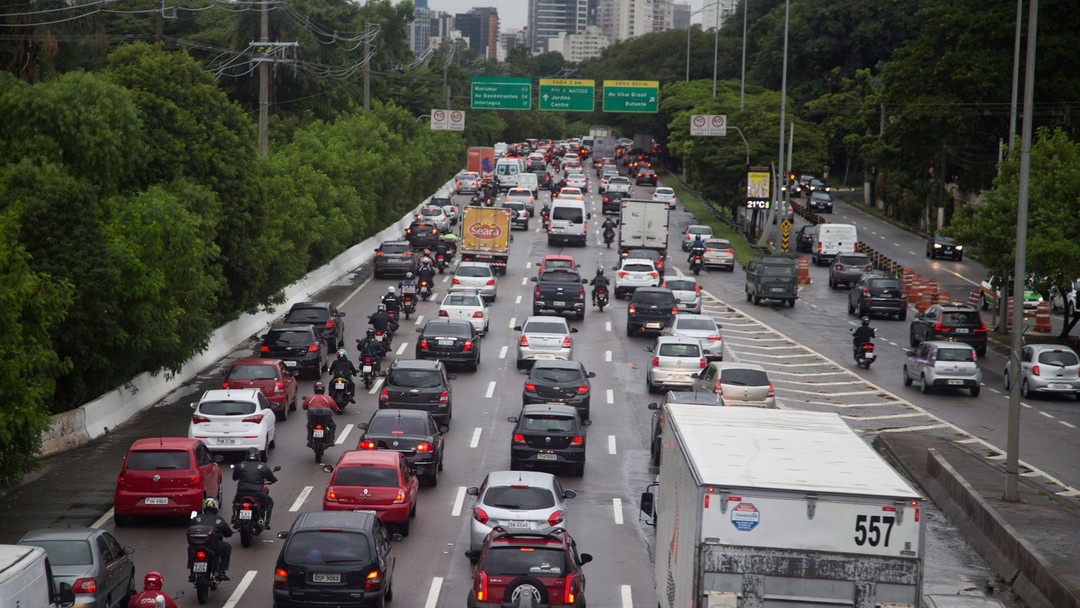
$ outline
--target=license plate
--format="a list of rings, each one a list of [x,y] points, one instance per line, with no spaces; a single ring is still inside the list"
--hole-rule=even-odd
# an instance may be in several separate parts
[[[1055,390],[1066,390],[1072,388],[1070,384],[1064,383],[1049,383],[1048,388]]]
[[[774,287],[770,288],[770,291],[775,293],[777,292],[783,293],[786,290],[782,287]]]
[[[192,566],[192,573],[206,573],[208,570],[208,562],[194,562]]]
[[[536,354],[535,357],[536,359],[540,359],[547,360],[554,359],[557,357],[553,354],[546,353]]]
[[[657,329],[661,328],[661,324],[659,323],[646,323],[646,328],[651,329]]]
[[[438,340],[438,344],[441,346],[453,346],[455,342],[454,340]]]
[[[566,302],[564,301],[557,301],[553,302],[553,305],[557,307],[561,307],[566,306]]]
[[[252,520],[252,510],[249,509],[239,510],[239,519],[244,520]]]
[[[537,455],[537,459],[540,460],[553,461],[558,459],[557,454],[545,453],[541,453]]]
[[[219,445],[232,445],[236,444],[236,438],[220,437],[222,438],[217,438],[216,443]]]
[[[372,366],[368,365],[364,365],[366,366],[363,366],[362,371],[364,373],[369,373],[373,371]]]
[[[312,573],[312,583],[341,583],[341,575],[338,573]]]
[[[863,356],[868,360],[873,360],[876,358],[876,354],[873,352],[866,352]]]
[[[146,497],[144,500],[144,504],[151,505],[167,505],[169,499],[166,497]]]
[[[324,436],[324,432],[326,432],[322,429],[313,429],[312,434],[313,438],[323,438]]]
[[[297,363],[296,361],[290,361],[286,360],[284,362],[287,368],[288,367],[294,367],[298,364]]]
[[[955,332],[959,334],[966,334],[970,332],[971,331],[967,328],[959,328],[955,329]]]
[[[334,384],[335,389],[340,390],[344,390],[346,387],[346,383],[343,381],[339,381]]]
[[[949,381],[948,379],[948,385],[961,385],[965,384],[963,380],[954,380],[950,379]]]
[[[526,521],[516,520],[512,520],[505,523],[505,527],[510,528],[525,529],[529,529],[529,523]]]

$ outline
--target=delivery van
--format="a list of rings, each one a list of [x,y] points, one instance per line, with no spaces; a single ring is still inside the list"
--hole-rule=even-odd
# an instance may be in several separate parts
[[[550,206],[548,229],[548,245],[563,244],[576,244],[582,246],[587,245],[587,220],[591,219],[591,214],[587,211],[584,200],[555,198]]]
[[[518,187],[519,175],[525,172],[524,159],[517,157],[503,157],[496,162],[495,173],[501,190]]]
[[[67,583],[55,584],[46,551],[41,547],[16,545],[0,545],[0,607],[51,608],[67,608],[74,605],[75,599],[72,587]]]
[[[812,259],[816,265],[828,265],[840,253],[855,252],[858,240],[856,226],[851,224],[838,224],[826,223],[819,225],[812,248]]]

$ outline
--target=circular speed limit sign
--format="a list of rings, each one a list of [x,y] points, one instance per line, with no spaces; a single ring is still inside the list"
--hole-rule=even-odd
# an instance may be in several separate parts
[[[704,115],[695,115],[693,118],[693,126],[698,127],[705,127],[706,119]]]
[[[463,121],[463,114],[459,111],[455,111],[450,114],[450,121],[455,123]]]
[[[433,111],[432,117],[433,121],[437,122],[441,122],[445,121],[446,117],[445,111],[439,110]]]
[[[711,120],[711,126],[715,128],[723,128],[725,124],[725,115],[714,115]]]

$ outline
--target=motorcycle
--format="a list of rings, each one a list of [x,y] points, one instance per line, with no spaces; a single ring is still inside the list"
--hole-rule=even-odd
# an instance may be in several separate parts
[[[605,245],[609,248],[614,240],[615,234],[614,229],[610,227],[604,229],[603,238]]]
[[[875,347],[873,343],[869,341],[861,344],[855,345],[854,356],[855,361],[858,366],[867,370],[876,359]],[[852,333],[854,333],[854,329],[851,329]]]
[[[393,336],[392,331],[375,330],[375,337],[384,352],[389,352]]]
[[[415,313],[416,309],[416,298],[414,294],[408,293],[410,294],[403,294],[402,299],[402,312],[405,318],[409,319],[411,314]]]
[[[399,319],[398,321],[399,312],[395,310],[389,310],[387,311],[389,318],[389,325],[391,332],[396,332],[399,328]]]
[[[232,527],[239,532],[242,546],[246,548],[251,546],[253,537],[259,534],[265,530],[264,512],[263,505],[256,497],[237,494],[234,499],[233,504]],[[264,494],[269,493],[269,484],[265,484],[262,490]],[[272,469],[275,473],[280,470],[281,466],[276,466]]]
[[[448,264],[448,261],[445,255],[441,253],[437,253],[435,259],[435,265],[438,270],[439,274],[443,274]]]
[[[690,269],[695,275],[699,275],[701,270],[703,266],[703,258],[702,254],[698,253],[694,253],[691,259],[690,265]]]
[[[331,445],[332,439],[329,435],[330,429],[321,423],[316,423],[311,431],[311,446],[314,451],[316,465],[322,463],[322,458],[325,451]]]
[[[430,281],[421,279],[418,283],[419,285],[419,293],[420,297],[426,300],[432,295],[432,285]]]
[[[365,355],[361,357],[361,373],[365,388],[370,389],[374,383],[376,377],[378,373],[379,361],[374,357]]]
[[[187,531],[188,550],[188,561],[191,565],[189,580],[195,586],[197,599],[200,604],[205,604],[208,599],[209,592],[216,589],[220,583],[220,559],[214,552],[212,546],[217,534],[213,526],[199,525],[189,527]]]
[[[349,379],[341,375],[337,375],[330,381],[329,395],[335,402],[339,409],[339,413],[343,413],[345,408],[350,403],[350,397],[348,393],[348,389]]]
[[[609,300],[608,290],[604,288],[597,289],[595,303],[599,311],[603,311],[604,307],[608,304]]]

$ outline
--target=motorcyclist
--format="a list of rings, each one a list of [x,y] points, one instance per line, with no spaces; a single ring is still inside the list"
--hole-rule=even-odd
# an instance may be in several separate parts
[[[444,232],[440,237],[440,241],[445,243],[447,248],[447,254],[449,258],[453,258],[457,252],[457,245],[459,238],[454,232]]]
[[[390,318],[388,313],[384,304],[379,304],[376,312],[369,316],[369,321],[376,332],[381,332],[389,338],[390,324]]]
[[[447,242],[441,239],[437,243],[435,247],[435,260],[442,259],[444,264],[449,262],[448,249]]]
[[[325,385],[320,381],[314,384],[314,394],[305,397],[301,407],[307,411],[307,446],[312,447],[312,432],[317,424],[321,424],[329,429],[329,437],[328,441],[332,442],[336,434],[336,423],[333,417],[333,413],[341,413],[334,399],[325,394]]]
[[[426,266],[430,267],[433,266],[433,261],[430,249],[426,248],[422,250],[420,259],[419,260],[419,266],[422,267]]]
[[[127,605],[132,608],[154,608],[158,606],[157,599],[159,597],[163,598],[163,603],[160,605],[164,608],[179,608],[175,601],[162,591],[163,581],[161,573],[157,571],[149,571],[144,578],[144,590],[134,595],[128,599]]]
[[[690,244],[689,249],[690,253],[687,260],[688,263],[693,263],[695,256],[702,256],[706,249],[706,247],[700,235],[695,235],[693,242]]]
[[[358,372],[356,368],[349,359],[347,351],[343,348],[337,351],[337,358],[331,365],[329,371],[331,378],[342,377],[346,378],[348,382],[347,393],[349,397],[350,403],[356,403],[354,398],[355,392],[355,383],[353,379]],[[379,306],[385,309],[384,305]]]
[[[602,233],[606,241],[607,239],[607,234],[608,230],[612,230],[611,234],[614,235],[614,230],[616,226],[616,222],[611,218],[607,217],[602,225]]]
[[[375,364],[375,369],[377,369],[381,358],[385,356],[386,350],[382,344],[376,339],[375,328],[369,328],[364,339],[357,341],[357,345],[359,350],[359,355],[361,360],[366,357],[373,357]]]
[[[210,546],[211,550],[218,560],[219,573],[218,579],[224,581],[229,579],[227,572],[230,565],[231,555],[231,545],[223,539],[233,536],[233,531],[229,525],[218,513],[219,507],[217,499],[210,497],[203,500],[202,513],[192,518],[189,523],[189,527],[198,525],[212,527],[215,531],[215,536]],[[249,454],[254,453],[256,460],[259,456],[258,450],[250,447]],[[189,573],[192,566],[191,556],[189,551],[188,567]],[[236,472],[235,468],[233,478],[236,479]],[[260,484],[259,488],[260,492],[262,488]]]
[[[388,312],[396,313],[400,312],[400,300],[397,295],[396,289],[393,285],[387,286],[387,293],[382,297],[381,302],[386,308]]]
[[[435,269],[429,264],[421,264],[417,271],[417,275],[420,282],[427,282],[429,290],[433,284],[433,280],[435,273]]]
[[[404,279],[397,284],[401,295],[402,304],[411,299],[414,304],[417,298],[418,285],[412,272],[407,272]]]
[[[270,522],[274,503],[271,497],[262,490],[267,481],[271,483],[278,481],[271,468],[260,462],[258,448],[249,448],[247,452],[247,460],[237,465],[233,470],[232,479],[238,481],[236,493],[236,499],[248,496],[256,498],[262,506],[264,511],[264,529],[270,530]]]
[[[876,330],[870,326],[870,319],[867,315],[861,318],[861,326],[857,328],[852,332],[853,336],[853,348],[856,355],[859,353],[863,345],[871,342],[876,335]]]
[[[592,292],[592,300],[594,305],[596,305],[598,292],[602,290],[608,290],[609,280],[604,274],[604,269],[601,267],[597,269],[596,274],[590,283],[593,287]]]

